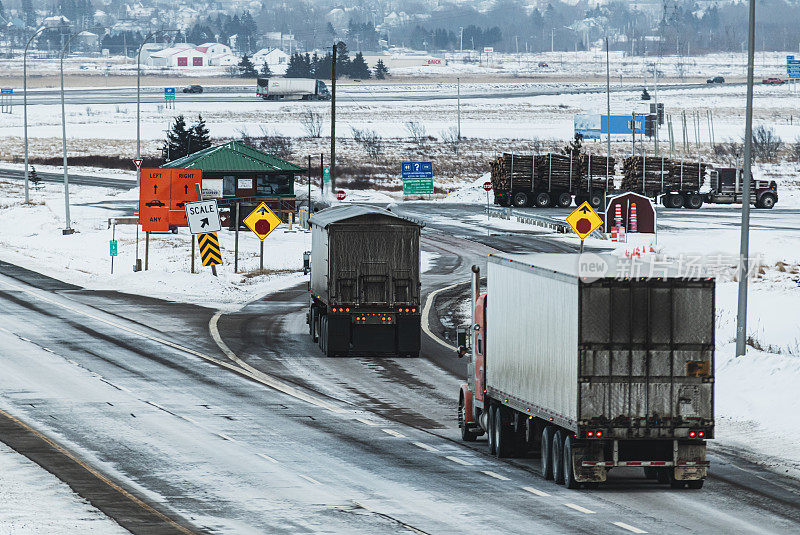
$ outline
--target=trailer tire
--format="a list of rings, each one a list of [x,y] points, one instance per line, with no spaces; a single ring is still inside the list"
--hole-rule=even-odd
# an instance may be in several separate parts
[[[757,201],[756,206],[758,208],[769,209],[773,208],[777,201],[776,196],[770,193],[766,193]]]
[[[673,193],[668,196],[667,201],[667,207],[672,208],[679,208],[683,207],[684,203],[684,199],[682,194],[677,193]]]
[[[513,197],[513,205],[519,208],[528,206],[529,200],[528,195],[522,192],[518,192]]]
[[[656,477],[658,483],[664,484],[669,483],[670,479],[669,472],[673,469],[669,468],[657,468]]]
[[[648,467],[643,467],[644,477],[647,479],[652,480],[656,480],[658,477],[658,469],[654,467],[650,466],[646,466]]]
[[[698,480],[690,480],[686,482],[687,487],[690,489],[697,490],[702,489],[705,480],[704,479],[700,479]]]
[[[684,200],[684,207],[690,209],[699,209],[703,204],[703,197],[698,194],[691,194],[686,196]]]
[[[312,341],[316,343],[318,340],[319,335],[318,326],[318,318],[319,316],[315,307],[312,306],[310,311],[309,326],[310,334]]]
[[[535,199],[535,203],[536,207],[541,208],[545,208],[550,207],[553,203],[553,199],[549,193],[545,192],[541,192],[536,195]]]
[[[490,404],[486,404],[487,416],[487,439],[489,451],[490,455],[494,455],[496,451],[495,434],[495,429],[494,431],[495,424],[494,420],[495,416],[494,406]]]
[[[564,465],[563,461],[564,451],[564,430],[558,429],[553,436],[551,449],[553,469],[553,478],[555,483],[560,484],[564,484]]]
[[[580,485],[575,478],[573,462],[573,438],[572,434],[567,434],[564,442],[563,453],[563,474],[565,486],[570,489],[577,489]]]
[[[477,438],[477,434],[469,430],[466,423],[466,404],[462,393],[459,397],[459,406],[458,413],[459,425],[461,429],[461,437],[463,441],[468,442],[474,442]]]
[[[598,193],[592,193],[588,199],[589,204],[595,209],[601,207],[603,203],[603,195]]]
[[[501,405],[498,405],[495,410],[494,424],[495,434],[495,450],[497,458],[503,458],[512,457],[514,453],[514,437],[509,424],[508,417],[508,409]]]
[[[553,480],[553,469],[551,449],[552,447],[553,435],[555,431],[555,427],[547,425],[542,431],[540,444],[541,458],[541,467],[542,477],[547,480]]]
[[[557,202],[558,206],[563,208],[569,207],[572,203],[572,195],[567,192],[563,192],[558,195]]]

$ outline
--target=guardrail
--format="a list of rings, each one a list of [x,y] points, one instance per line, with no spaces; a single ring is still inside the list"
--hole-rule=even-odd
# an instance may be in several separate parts
[[[510,208],[488,208],[488,216],[509,220],[513,218],[518,222],[533,225],[552,230],[558,233],[571,233],[572,229],[566,221],[550,217],[533,214],[515,212]],[[607,239],[605,235],[598,229],[590,236],[603,240]]]

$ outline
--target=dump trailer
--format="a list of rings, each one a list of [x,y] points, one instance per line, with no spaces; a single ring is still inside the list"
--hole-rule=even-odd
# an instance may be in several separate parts
[[[256,94],[266,100],[273,100],[296,99],[305,100],[329,100],[331,97],[325,82],[315,79],[293,78],[285,78],[274,77],[270,78],[257,78]]]
[[[310,304],[307,316],[310,336],[327,356],[364,355],[419,356],[420,347],[421,314],[420,309],[420,224],[380,208],[358,205],[349,205],[329,208],[315,214],[309,219],[312,235],[312,249],[310,253]]]
[[[604,483],[608,471],[616,467],[642,467],[646,476],[677,487],[701,488],[707,475],[706,442],[714,434],[714,280],[692,272],[689,279],[660,265],[651,277],[640,276],[651,265],[640,261],[593,255],[594,260],[578,264],[577,255],[532,255],[521,260],[489,256],[486,294],[478,294],[478,268],[473,266],[473,324],[459,332],[459,356],[468,356],[468,381],[460,388],[458,412],[462,438],[469,442],[487,433],[489,450],[498,457],[521,456],[540,450],[542,475],[570,488]]]

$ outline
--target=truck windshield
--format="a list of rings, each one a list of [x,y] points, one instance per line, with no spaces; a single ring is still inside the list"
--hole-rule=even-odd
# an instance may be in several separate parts
[[[258,78],[257,81],[257,85],[260,87],[267,87],[268,85],[269,79],[267,78]]]
[[[318,80],[317,82],[318,94],[328,94],[328,89],[324,81]]]

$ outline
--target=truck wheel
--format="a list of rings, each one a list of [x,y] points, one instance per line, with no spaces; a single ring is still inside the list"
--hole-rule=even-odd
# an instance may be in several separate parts
[[[776,197],[772,194],[766,193],[759,199],[756,205],[757,208],[772,209],[777,201]]]
[[[487,435],[489,451],[490,455],[494,455],[496,451],[496,445],[495,424],[494,420],[495,416],[494,406],[491,405],[486,406],[487,414]]]
[[[698,194],[691,194],[686,196],[684,200],[684,207],[691,209],[698,209],[702,207],[703,201],[703,197]]]
[[[506,207],[510,206],[509,198],[506,196],[502,196],[504,197],[496,197],[494,202],[502,207]]]
[[[559,207],[569,207],[572,203],[572,195],[567,192],[562,192],[558,197],[557,203]]]
[[[657,468],[648,466],[649,467],[643,467],[644,475],[646,479],[654,480],[658,478],[658,475]]]
[[[310,316],[309,325],[310,335],[313,342],[318,342],[318,315],[315,307],[312,307],[310,311]]]
[[[577,489],[580,485],[575,478],[573,463],[573,438],[572,434],[567,434],[564,442],[563,463],[563,474],[565,486],[570,489]]]
[[[671,194],[668,199],[669,207],[672,208],[681,208],[684,204],[684,199],[682,195],[677,193],[675,194]]]
[[[564,439],[564,431],[560,429],[554,433],[552,440],[551,453],[553,468],[553,478],[555,483],[560,484],[564,484],[564,465],[563,461]]]
[[[513,205],[516,207],[524,207],[528,205],[528,198],[527,194],[521,192],[513,195]]]
[[[501,405],[496,408],[494,421],[495,429],[495,441],[496,455],[499,459],[513,456],[514,448],[514,438],[511,428],[509,424],[508,411],[504,406]]]
[[[552,448],[553,436],[555,429],[553,426],[545,426],[542,432],[541,439],[541,444],[540,448],[541,452],[541,467],[542,477],[547,480],[553,480],[553,469],[551,449]]]
[[[541,192],[536,195],[535,199],[535,203],[536,207],[542,208],[546,208],[552,206],[552,198],[550,194],[546,192]]]
[[[592,193],[588,199],[589,204],[595,209],[601,207],[603,203],[603,195],[598,193]]]
[[[467,418],[466,411],[466,404],[464,403],[464,399],[463,394],[460,394],[459,405],[458,420],[459,418],[459,425],[461,429],[461,437],[463,441],[468,442],[473,442],[477,439],[477,434],[469,430],[466,423]]]
[[[705,480],[704,479],[700,479],[698,480],[690,480],[686,482],[688,488],[691,489],[697,490],[702,489]]]
[[[671,468],[657,468],[656,478],[658,483],[665,484],[670,482],[670,476],[669,472],[673,469]]]

